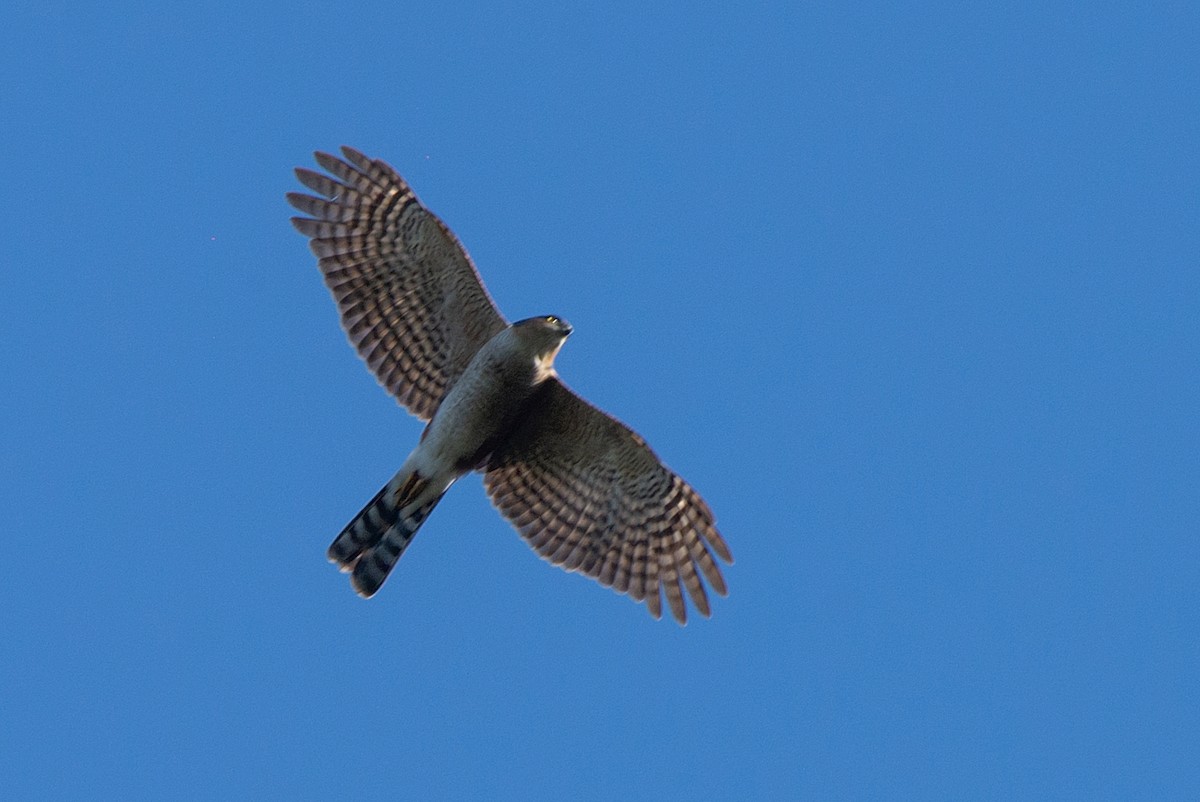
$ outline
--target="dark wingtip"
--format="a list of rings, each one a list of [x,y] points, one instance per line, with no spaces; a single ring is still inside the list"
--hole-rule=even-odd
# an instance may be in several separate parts
[[[344,157],[353,164],[359,165],[370,162],[369,158],[365,156],[362,152],[350,146],[342,145],[340,149]]]
[[[305,193],[293,191],[285,192],[285,198],[287,201],[293,208],[300,209],[312,198]]]

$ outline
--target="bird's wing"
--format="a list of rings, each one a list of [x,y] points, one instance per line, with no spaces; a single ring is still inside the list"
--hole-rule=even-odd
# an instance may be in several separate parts
[[[703,616],[711,612],[700,574],[719,595],[726,595],[726,587],[713,554],[731,564],[731,553],[715,527],[712,512],[693,488],[663,465],[641,437],[552,378],[543,383],[512,435],[493,453],[485,469],[484,483],[491,499],[541,557],[569,571],[578,571],[646,605],[653,616],[661,617],[663,593],[676,620],[685,624],[684,588]]]
[[[326,283],[336,301],[347,336],[379,382],[416,416],[427,421],[479,348],[507,325],[482,284],[474,265],[454,234],[418,201],[410,187],[388,164],[343,146],[343,159],[317,151],[316,161],[329,175],[302,168],[295,170],[300,182],[320,196],[288,192],[288,202],[309,217],[292,217],[293,226],[310,239]]]

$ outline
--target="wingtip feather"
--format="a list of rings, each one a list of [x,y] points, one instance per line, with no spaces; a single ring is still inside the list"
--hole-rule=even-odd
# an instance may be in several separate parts
[[[350,146],[342,145],[340,149],[345,159],[353,165],[357,167],[361,170],[369,169],[371,165],[371,160],[364,154],[360,151]]]

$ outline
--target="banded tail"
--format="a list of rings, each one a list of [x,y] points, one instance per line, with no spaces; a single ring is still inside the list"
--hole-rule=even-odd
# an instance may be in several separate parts
[[[401,485],[399,475],[382,488],[332,542],[327,553],[328,558],[345,572],[351,572],[351,585],[359,595],[369,598],[379,590],[415,534],[448,488],[443,489],[431,498],[420,498],[429,494],[429,482],[413,471]]]

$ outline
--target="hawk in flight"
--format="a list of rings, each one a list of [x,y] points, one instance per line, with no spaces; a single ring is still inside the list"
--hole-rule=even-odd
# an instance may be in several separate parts
[[[711,510],[691,486],[663,465],[641,437],[577,395],[558,379],[553,360],[573,328],[563,319],[548,315],[508,323],[491,300],[469,256],[452,232],[419,202],[408,185],[388,164],[343,147],[342,158],[318,151],[314,159],[329,175],[298,167],[296,177],[316,195],[288,192],[287,201],[307,217],[292,217],[292,224],[308,238],[351,343],[382,386],[428,426],[398,472],[332,542],[328,558],[351,575],[352,588],[366,598],[378,591],[416,532],[451,485],[464,474],[478,469],[492,502],[541,557],[569,571],[578,571],[646,605],[654,618],[661,618],[663,595],[678,623],[686,623],[685,592],[701,615],[711,614],[701,575],[720,596],[728,592],[714,556],[731,564],[731,553],[715,527]]]

